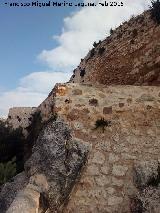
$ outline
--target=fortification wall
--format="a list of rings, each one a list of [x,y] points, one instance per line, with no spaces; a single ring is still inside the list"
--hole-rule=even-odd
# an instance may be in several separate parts
[[[155,178],[159,175],[158,171],[160,160],[159,154],[160,150],[160,88],[154,86],[150,87],[146,86],[141,87],[137,86],[97,86],[77,84],[57,84],[48,97],[36,110],[41,111],[42,120],[48,120],[52,114],[57,113],[60,120],[62,120],[67,123],[72,131],[72,136],[74,145],[72,149],[76,149],[76,143],[81,147],[87,147],[89,153],[79,179],[76,182],[69,198],[66,202],[63,212],[79,213],[98,212],[116,213],[117,212],[123,213],[138,212],[135,198],[139,192],[140,188],[145,189],[149,184]],[[146,204],[159,211],[159,191],[151,189],[152,197],[149,190]],[[95,124],[98,119],[103,119],[110,124],[103,129],[101,126],[95,129]],[[47,147],[52,147],[52,143],[56,146],[52,137],[46,136],[48,139],[44,141],[49,143]],[[33,210],[40,208],[38,200],[40,194],[36,194],[37,202]],[[11,115],[17,115],[17,111],[12,109]],[[65,153],[67,153],[68,145],[64,141],[65,147]],[[12,203],[14,207],[15,202],[22,202],[16,198]],[[78,159],[76,161],[76,155],[73,154],[75,166]],[[69,156],[66,155],[65,166]],[[35,199],[34,195],[30,194],[31,198]],[[32,110],[28,110],[28,116]],[[146,191],[142,194],[146,197]],[[17,107],[19,116],[20,112]],[[130,210],[134,207],[134,211]],[[54,188],[52,193],[55,193]],[[49,137],[51,141],[48,142]]]
[[[23,130],[24,134],[28,134],[27,133],[26,127],[28,127],[32,121],[32,116],[36,110],[36,108],[34,107],[12,107],[14,108],[10,108],[9,111],[7,121],[14,129],[21,127],[23,128]]]
[[[157,163],[160,159],[159,153],[160,153],[160,88],[158,87],[118,86],[109,86],[105,88],[99,87],[96,88],[88,85],[70,84],[57,86],[55,101],[55,110],[61,118],[63,118],[70,126],[73,131],[73,137],[89,146],[90,152],[88,161],[82,173],[80,181],[76,184],[64,212],[74,212],[78,213],[85,212],[112,212],[130,212],[130,198],[134,196],[137,192],[134,181],[133,167],[141,163],[145,165],[145,169],[147,174],[147,167],[148,163],[156,169]],[[103,117],[106,121],[111,121],[111,126],[105,127],[105,131],[101,128],[95,129],[95,122]],[[142,180],[145,182],[145,178]]]
[[[74,83],[90,83],[94,85],[100,84],[109,85],[160,85],[160,25],[157,25],[150,17],[150,12],[148,11],[140,15],[134,18],[134,17],[128,22],[124,23],[112,32],[112,34],[103,41],[95,45],[95,46],[81,62],[77,68],[75,69],[70,81]]]

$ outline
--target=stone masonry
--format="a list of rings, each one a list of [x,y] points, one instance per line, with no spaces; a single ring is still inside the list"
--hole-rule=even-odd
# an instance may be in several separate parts
[[[130,212],[130,198],[136,194],[137,190],[133,181],[133,167],[138,163],[156,162],[160,161],[160,100],[160,87],[117,86],[101,87],[93,87],[88,85],[70,84],[60,85],[56,88],[55,107],[54,109],[58,114],[62,118],[70,125],[74,132],[74,137],[86,144],[90,148],[90,152],[87,164],[81,175],[81,179],[72,192],[70,199],[63,212],[77,213],[100,212],[110,213],[119,212]],[[101,128],[94,129],[96,120],[101,118],[111,121],[111,125],[105,128],[104,133]]]
[[[12,107],[14,108],[10,108],[8,116],[7,121],[9,124],[10,125],[15,129],[21,127],[23,130],[24,135],[27,135],[27,132],[26,127],[28,127],[32,121],[32,116],[36,110],[36,108],[34,107]]]
[[[94,45],[95,46],[87,55],[84,59],[81,59],[81,63],[79,65],[74,71],[72,76],[70,82],[77,83],[90,83],[94,85],[102,84],[107,85],[160,85],[160,25],[156,25],[150,17],[150,11],[147,11],[142,14],[136,17],[132,17],[129,21],[124,23],[114,30],[112,34],[108,37],[102,41]]]
[[[151,175],[154,175],[160,160],[159,151],[160,153],[160,88],[155,86],[95,86],[84,84],[57,84],[48,97],[36,110],[41,111],[42,120],[46,120],[57,114],[59,119],[64,121],[72,130],[73,141],[78,141],[86,147],[88,147],[89,152],[85,166],[81,172],[80,178],[76,182],[72,191],[66,201],[62,211],[65,213],[121,213],[130,213],[133,205],[133,199],[139,192],[136,184],[135,171],[135,167],[139,178],[138,181],[142,182],[141,185],[147,182]],[[104,128],[95,128],[95,122],[100,119],[104,119],[109,125]],[[18,200],[14,200],[13,204],[16,202],[21,205],[21,195]],[[143,195],[142,200],[149,199]],[[37,203],[35,208],[39,208]],[[140,165],[141,171],[137,165]]]

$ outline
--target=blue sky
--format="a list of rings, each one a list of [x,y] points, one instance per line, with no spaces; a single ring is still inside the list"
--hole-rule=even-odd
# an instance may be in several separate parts
[[[32,72],[47,69],[47,65],[38,61],[37,56],[44,48],[44,47],[49,49],[50,47],[54,48],[58,43],[52,38],[53,35],[57,35],[61,33],[63,22],[64,17],[68,16],[76,8],[58,8],[60,9],[52,8],[46,8],[48,9],[40,8],[28,8],[24,9],[20,8],[12,8],[6,7],[1,4],[0,11],[0,74],[1,72],[0,85],[1,89],[12,89],[18,84],[18,79]]]
[[[0,7],[0,85],[0,116],[6,116],[10,107],[19,106],[38,106],[47,96],[50,90],[54,87],[55,83],[65,82],[68,81],[72,71],[79,63],[81,58],[83,58],[92,47],[93,42],[104,38],[108,35],[111,28],[115,28],[124,21],[129,19],[133,15],[141,14],[148,7],[150,0],[123,0],[124,4],[124,7],[110,7],[106,8],[100,7],[86,7],[79,9],[74,7],[58,8],[11,8],[4,6],[3,2],[26,2],[25,0],[1,0]],[[97,2],[100,0],[94,0],[91,2]],[[74,2],[79,0],[70,0]],[[31,0],[26,1],[31,3]],[[90,0],[84,0],[85,2]]]

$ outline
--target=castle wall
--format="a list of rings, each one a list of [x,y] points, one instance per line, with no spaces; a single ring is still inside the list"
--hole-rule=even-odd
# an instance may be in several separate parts
[[[9,109],[9,113],[8,115],[7,122],[15,129],[20,128],[18,127],[22,127],[23,129],[24,134],[26,135],[27,133],[26,127],[28,127],[32,121],[32,116],[36,110],[36,108],[34,107],[14,107]]]
[[[123,23],[123,24],[113,31],[113,33],[89,52],[87,56],[83,59],[77,68],[75,69],[70,81],[74,83],[90,83],[94,85],[100,84],[109,85],[160,85],[160,25],[157,25],[150,17],[149,10],[140,15],[134,18],[134,17],[128,22]]]
[[[88,161],[81,175],[80,181],[76,184],[64,212],[74,212],[78,213],[85,212],[112,212],[130,212],[130,198],[135,194],[137,190],[133,181],[133,166],[140,162],[149,163],[153,163],[160,161],[160,103],[160,87],[155,87],[121,86],[95,87],[85,85],[73,84],[68,84],[57,87],[55,101],[55,110],[61,118],[63,118],[70,126],[73,131],[73,137],[86,144],[90,149]],[[103,117],[106,121],[111,121],[111,125],[104,129],[100,128],[95,129],[95,122]]]

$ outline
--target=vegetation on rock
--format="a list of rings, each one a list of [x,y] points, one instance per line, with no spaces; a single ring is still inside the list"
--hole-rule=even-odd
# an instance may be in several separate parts
[[[101,55],[104,53],[105,49],[106,48],[102,47],[98,49],[100,50],[97,52]]]
[[[11,162],[14,157],[16,157],[16,162],[15,160],[16,166],[16,172],[18,173],[22,171],[24,162],[23,160],[24,154],[24,148],[25,140],[22,133],[22,129],[20,128],[14,130],[13,128],[9,126],[5,123],[1,121],[0,122],[0,136],[1,134],[0,141],[0,163],[4,164],[4,165],[8,166],[7,162],[8,163]]]
[[[154,21],[158,24],[160,24],[160,0],[152,0],[151,3],[151,16]]]
[[[16,159],[15,157],[10,161],[9,161],[6,163],[0,163],[0,184],[3,184],[10,180],[12,177],[16,175]]]
[[[111,121],[107,120],[106,120],[103,118],[99,119],[97,119],[95,123],[95,129],[101,128],[104,133],[105,127],[109,127],[111,125]]]

